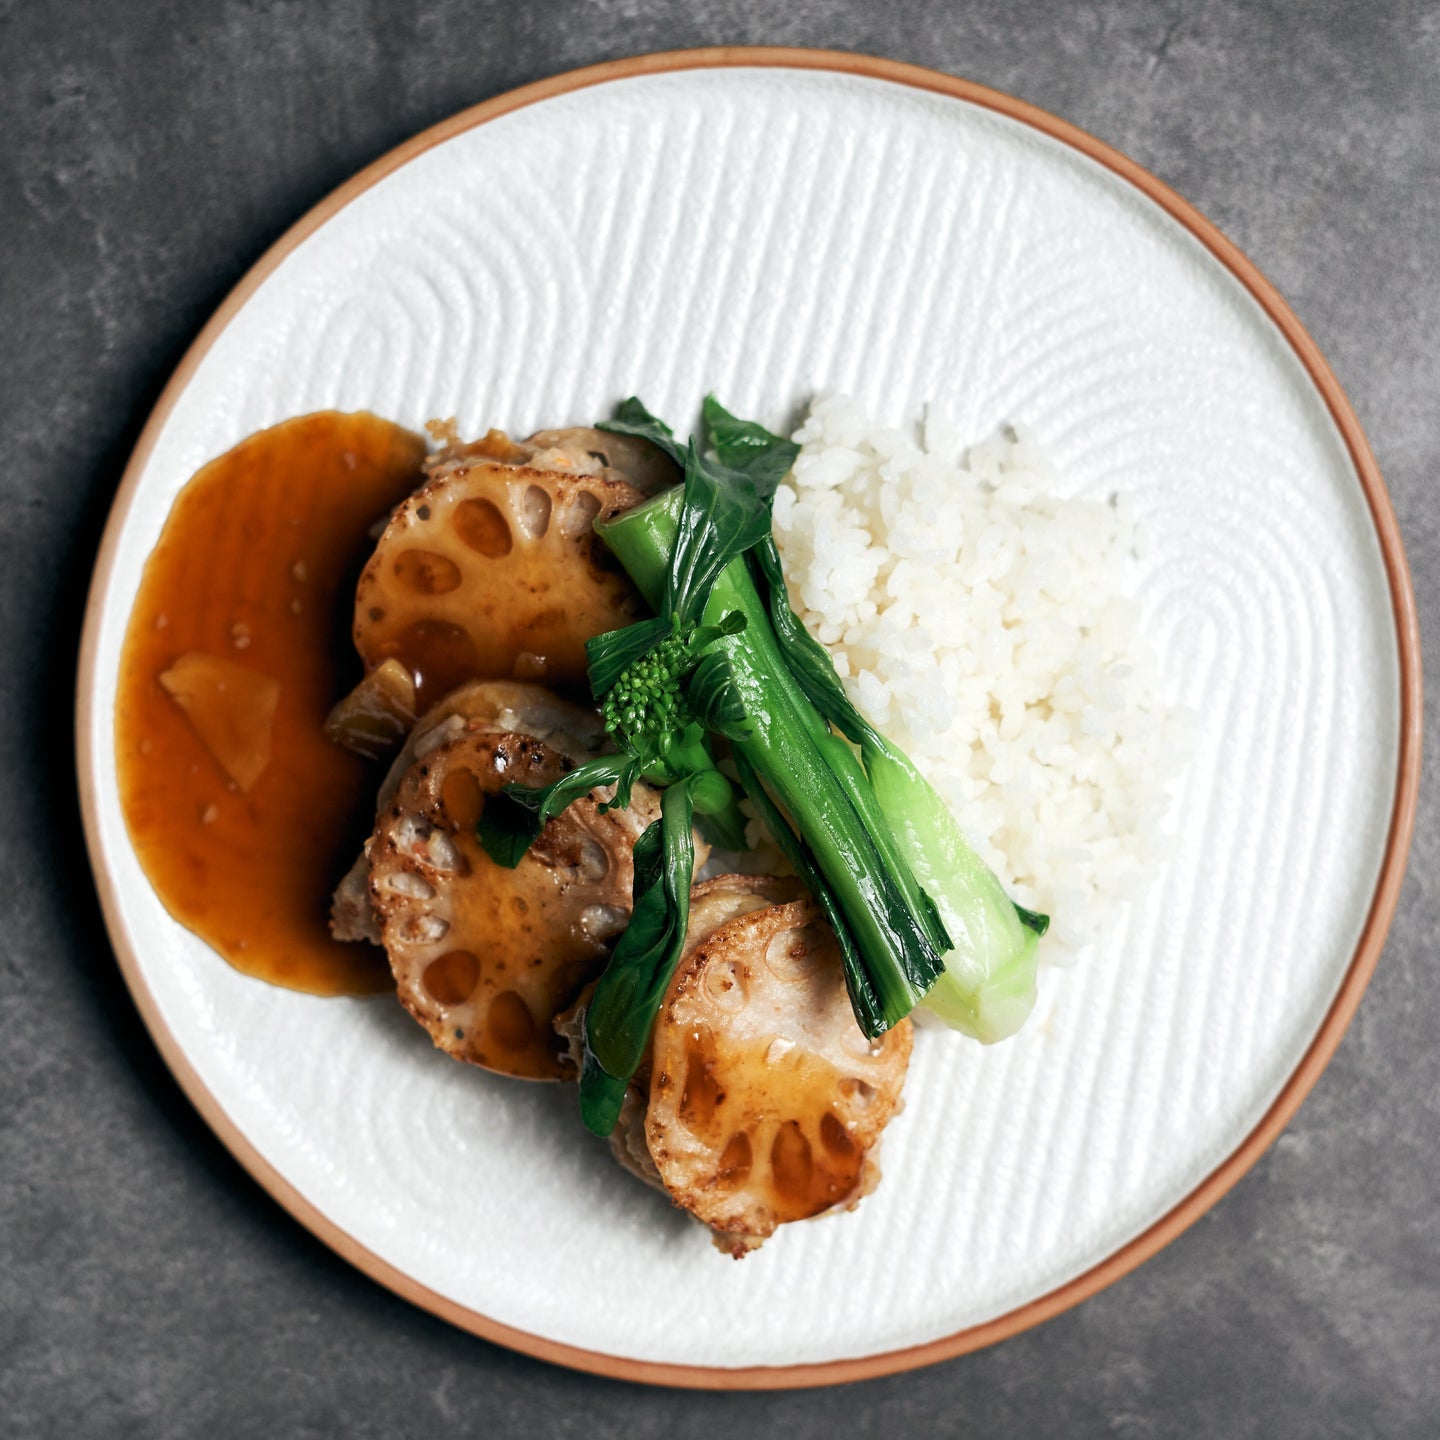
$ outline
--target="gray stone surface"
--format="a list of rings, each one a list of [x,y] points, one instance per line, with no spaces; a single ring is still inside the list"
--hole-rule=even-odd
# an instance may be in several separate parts
[[[837,46],[926,63],[1011,92],[1071,119],[1149,166],[1220,224],[1280,286],[1332,362],[1370,434],[1403,526],[1432,651],[1440,601],[1440,5],[1413,3],[1048,3],[870,4],[857,0],[541,3],[446,0],[149,4],[0,0],[0,406],[3,415],[0,742],[5,824],[0,849],[0,1431],[9,1436],[393,1436],[460,1431],[494,1436],[851,1435],[1354,1437],[1440,1435],[1440,999],[1436,985],[1440,816],[1428,783],[1400,912],[1376,978],[1339,1053],[1287,1134],[1221,1205],[1155,1260],[1081,1308],[996,1348],[912,1375],[817,1393],[715,1396],[653,1391],[559,1371],[477,1341],[408,1306],[340,1262],[272,1204],[207,1131],[168,1076],[121,985],[93,895],[77,823],[69,734],[75,654],[86,577],[123,460],[170,369],[213,307],[284,227],[355,170],[423,126],[504,89],[575,65],[645,50],[729,41]]]

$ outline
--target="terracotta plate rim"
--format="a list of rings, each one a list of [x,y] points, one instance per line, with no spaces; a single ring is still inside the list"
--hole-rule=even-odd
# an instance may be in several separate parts
[[[124,472],[101,542],[86,608],[77,679],[76,744],[82,819],[105,919],[125,981],[164,1061],[206,1122],[250,1174],[297,1220],[351,1264],[416,1305],[480,1337],[546,1361],[614,1378],[675,1387],[730,1389],[781,1389],[837,1384],[903,1372],[976,1350],[1041,1323],[1114,1283],[1185,1230],[1237,1183],[1288,1123],[1334,1053],[1372,974],[1396,908],[1415,820],[1420,775],[1422,686],[1418,620],[1412,586],[1394,509],[1360,424],[1334,373],[1291,309],[1254,265],[1199,212],[1133,160],[1060,118],[1001,92],[924,67],[849,52],[768,47],[716,47],[641,55],[574,70],[504,93],[437,124],[381,157],[323,200],[287,231],[246,274],[193,342],[155,405]],[[429,1290],[360,1244],[294,1189],[242,1134],[200,1079],[160,1015],[122,921],[118,893],[101,844],[93,743],[101,613],[123,527],[154,447],[174,407],[214,343],[264,281],[302,242],[353,200],[419,155],[463,132],[529,106],[595,85],[647,75],[731,67],[791,68],[857,75],[955,98],[1020,122],[1088,157],[1141,192],[1186,229],[1240,283],[1280,331],[1324,401],[1352,460],[1374,525],[1388,582],[1399,657],[1400,725],[1397,776],[1383,861],[1364,926],[1338,992],[1308,1048],[1271,1107],[1238,1147],[1177,1205],[1098,1264],[1045,1295],[983,1323],[934,1341],[866,1356],[790,1366],[709,1367],[636,1360],[564,1344],[504,1324]]]

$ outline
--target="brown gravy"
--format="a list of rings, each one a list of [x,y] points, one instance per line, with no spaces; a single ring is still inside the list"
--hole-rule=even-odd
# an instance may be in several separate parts
[[[292,419],[250,437],[200,470],[179,494],[144,572],[121,654],[114,733],[121,802],[131,838],[145,871],[167,911],[241,971],[283,986],[318,994],[371,993],[392,984],[384,953],[368,945],[336,943],[327,930],[330,893],[370,828],[379,771],[327,739],[321,727],[330,707],[361,674],[348,639],[356,578],[369,550],[369,527],[417,486],[426,446],[422,438],[373,415],[325,412]],[[243,666],[278,684],[267,763],[245,791],[230,777],[160,677],[196,654]]]

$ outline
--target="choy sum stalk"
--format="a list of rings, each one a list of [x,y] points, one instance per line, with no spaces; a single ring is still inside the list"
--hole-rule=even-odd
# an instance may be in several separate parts
[[[939,977],[947,937],[932,906],[911,872],[852,747],[828,727],[786,667],[761,598],[742,558],[730,563],[716,581],[702,619],[712,625],[729,613],[744,616],[744,628],[715,642],[717,651],[725,657],[750,730],[744,738],[731,737],[729,742],[802,843],[835,899],[858,954],[846,968],[851,1000],[862,1029],[875,1036],[908,1014]],[[672,491],[611,521],[600,532],[647,598],[657,597],[676,533],[679,496]]]

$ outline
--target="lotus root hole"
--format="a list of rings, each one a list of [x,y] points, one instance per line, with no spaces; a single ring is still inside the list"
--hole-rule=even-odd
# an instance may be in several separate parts
[[[401,929],[402,939],[409,944],[433,944],[444,938],[450,927],[449,922],[438,916],[427,914],[420,914],[411,917],[405,921]]]
[[[454,842],[446,832],[437,829],[431,831],[425,843],[425,858],[433,868],[450,873],[468,869]]]
[[[680,1116],[691,1129],[708,1125],[723,1097],[703,1054],[692,1052],[688,1058],[686,1078],[680,1102]]]
[[[731,1137],[720,1157],[716,1173],[716,1182],[719,1187],[726,1190],[737,1188],[748,1179],[752,1165],[752,1146],[747,1134],[740,1132]]]
[[[442,1006],[453,1006],[463,1003],[471,996],[479,980],[480,966],[478,958],[471,952],[464,950],[453,950],[432,961],[423,972],[422,983],[426,991]]]
[[[405,549],[397,556],[393,564],[393,575],[401,586],[419,595],[439,595],[448,593],[459,587],[462,577],[459,567],[447,557],[431,551],[420,549]]]
[[[497,559],[509,554],[513,546],[513,536],[508,522],[492,501],[482,498],[464,500],[454,508],[453,528],[465,545],[486,558]]]
[[[567,538],[575,538],[590,531],[600,510],[600,500],[588,491],[579,491],[563,512],[560,523],[561,533]]]
[[[840,1081],[838,1087],[841,1095],[857,1107],[863,1109],[872,1104],[877,1093],[875,1087],[864,1080],[856,1077],[846,1077]]]
[[[520,522],[527,535],[538,540],[546,534],[550,524],[552,509],[552,502],[548,493],[539,486],[531,485],[526,490],[522,500]]]
[[[586,906],[581,912],[579,918],[580,927],[587,937],[598,943],[606,942],[626,928],[629,916],[628,911],[616,906],[605,904]],[[522,900],[520,906],[525,907]]]
[[[422,901],[433,899],[436,893],[434,887],[422,877],[405,870],[399,870],[381,879],[380,883],[391,893]]]
[[[531,1044],[536,1034],[535,1023],[528,1007],[522,997],[512,989],[497,994],[490,1004],[487,1021],[487,1031],[497,1046],[513,1051],[522,1050]]]
[[[728,1012],[738,1011],[745,1004],[746,992],[743,975],[735,963],[729,960],[720,960],[706,967],[702,984],[705,997],[720,1010]]]
[[[781,1195],[793,1200],[804,1200],[809,1198],[814,1170],[814,1164],[811,1145],[795,1120],[788,1120],[779,1126],[771,1147],[771,1167],[774,1186]]]
[[[834,1113],[827,1111],[822,1118],[820,1125],[820,1137],[823,1145],[835,1156],[844,1158],[853,1155],[855,1143],[843,1124]]]
[[[600,881],[607,874],[610,867],[609,859],[604,849],[594,840],[586,839],[581,844],[577,868],[580,879],[592,883]]]
[[[423,854],[427,839],[433,828],[424,819],[417,815],[408,812],[399,816],[393,834],[393,839],[396,846],[402,853],[419,856]]]
[[[765,950],[765,963],[778,980],[793,983],[806,979],[814,972],[821,959],[819,931],[813,926],[807,925],[781,932],[772,938]]]
[[[472,831],[479,820],[483,807],[483,794],[478,780],[473,771],[467,768],[461,767],[450,770],[443,780],[441,790],[441,801],[446,816],[452,828],[457,831]]]

